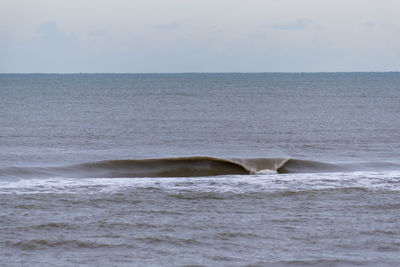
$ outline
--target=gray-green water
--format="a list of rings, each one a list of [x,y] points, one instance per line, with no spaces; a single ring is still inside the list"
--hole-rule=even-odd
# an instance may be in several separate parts
[[[240,265],[397,265],[400,261],[400,159],[400,73],[342,73],[276,74],[78,74],[65,75],[0,74],[0,263],[9,266],[25,266],[106,265],[110,266],[181,265],[235,266]],[[214,158],[195,162],[166,159],[195,156]],[[283,167],[290,173],[278,173],[283,161],[293,159]],[[157,157],[156,163],[142,160]]]

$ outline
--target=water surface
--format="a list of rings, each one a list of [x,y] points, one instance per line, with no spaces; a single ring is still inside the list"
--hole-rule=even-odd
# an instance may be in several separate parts
[[[0,261],[7,266],[40,266],[113,265],[117,266],[172,265],[240,266],[245,265],[397,265],[400,261],[400,196],[400,119],[400,73],[336,73],[292,74],[267,73],[257,74],[0,74],[0,248]]]

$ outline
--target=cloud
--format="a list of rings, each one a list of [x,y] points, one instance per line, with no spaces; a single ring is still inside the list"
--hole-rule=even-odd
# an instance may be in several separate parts
[[[14,43],[13,52],[8,59],[15,64],[21,66],[20,70],[24,72],[33,72],[37,71],[42,72],[50,72],[65,71],[68,67],[77,63],[81,58],[79,47],[79,43],[76,37],[65,32],[59,27],[55,21],[46,21],[38,26],[34,31],[33,37],[18,43]]]
[[[54,47],[54,48],[59,47],[65,47],[70,45],[75,41],[74,37],[67,34],[61,29],[59,27],[55,21],[48,21],[46,22],[41,24],[37,27],[35,31],[35,35],[32,41],[35,42],[39,43],[42,45]]]
[[[301,18],[303,19],[298,19],[294,22],[283,24],[273,24],[269,26],[272,28],[278,30],[290,30],[294,31],[298,30],[302,30],[314,24],[313,20],[306,18]]]
[[[165,24],[156,25],[155,27],[160,30],[174,30],[179,28],[180,27],[180,23],[179,23],[175,21]]]
[[[36,28],[36,32],[40,34],[47,35],[56,33],[56,34],[61,32],[57,25],[55,21],[48,21],[46,22],[41,24]]]
[[[364,23],[364,27],[370,29],[375,27],[375,25],[372,21],[368,21]]]

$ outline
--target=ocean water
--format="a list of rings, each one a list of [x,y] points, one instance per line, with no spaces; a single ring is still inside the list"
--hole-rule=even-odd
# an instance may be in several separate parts
[[[345,265],[396,266],[400,261],[400,73],[233,73],[222,74],[0,74],[0,264],[6,266],[300,266],[306,265],[339,266]]]

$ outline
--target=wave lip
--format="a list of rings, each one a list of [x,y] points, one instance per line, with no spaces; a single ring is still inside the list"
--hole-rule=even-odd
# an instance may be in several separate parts
[[[94,178],[121,178],[125,177],[129,178],[152,177],[190,177],[232,175],[267,174],[304,173],[315,173],[374,170],[400,170],[400,165],[392,163],[370,163],[348,164],[335,164],[306,160],[278,158],[235,158],[227,159],[211,157],[183,157],[179,158],[137,159],[98,161],[60,167],[12,167],[0,169],[0,177],[71,177]]]
[[[187,157],[183,158],[171,158],[153,159],[131,160],[118,160],[104,161],[75,165],[76,168],[85,173],[104,174],[111,178],[114,177],[188,177],[211,176],[234,174],[242,175],[249,174],[251,172],[241,165],[231,161],[217,158],[207,157]]]
[[[279,173],[307,173],[330,172],[338,172],[345,171],[349,170],[349,169],[339,165],[328,163],[320,162],[316,161],[304,160],[289,159],[276,170]]]

